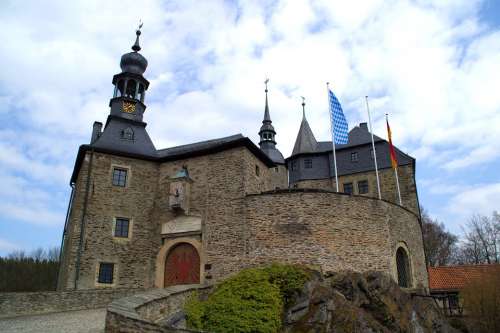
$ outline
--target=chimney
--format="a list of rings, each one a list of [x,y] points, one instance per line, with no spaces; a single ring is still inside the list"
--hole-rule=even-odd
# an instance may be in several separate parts
[[[360,128],[365,130],[368,131],[368,127],[366,122],[362,122],[364,123],[360,123],[359,126]]]
[[[93,127],[91,139],[91,144],[95,142],[99,137],[101,135],[102,125],[104,125],[100,122],[96,122],[98,121],[94,122]]]

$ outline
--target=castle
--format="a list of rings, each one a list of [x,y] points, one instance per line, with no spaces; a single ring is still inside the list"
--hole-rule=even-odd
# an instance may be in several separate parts
[[[370,134],[365,122],[349,131],[348,144],[336,146],[340,192],[336,192],[331,142],[317,142],[304,114],[291,156],[285,159],[276,146],[276,133],[271,120],[266,86],[264,118],[259,133],[259,147],[241,134],[159,150],[155,148],[147,132],[143,119],[146,108],[145,97],[150,82],[143,76],[148,62],[140,53],[138,30],[132,52],[122,55],[120,64],[122,72],[113,77],[114,91],[106,124],[94,123],[90,143],[80,146],[71,178],[72,191],[63,235],[58,290],[108,288],[161,288],[172,285],[215,282],[245,267],[278,261],[308,265],[326,271],[354,270],[359,271],[377,270],[388,274],[403,287],[428,286],[415,177],[415,159],[397,150],[402,199],[403,205],[399,205],[386,141],[375,136],[382,200],[377,199],[375,172]]]

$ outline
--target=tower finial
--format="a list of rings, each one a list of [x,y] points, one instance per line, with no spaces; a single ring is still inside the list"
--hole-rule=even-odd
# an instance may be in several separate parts
[[[141,34],[141,29],[143,25],[142,20],[141,22],[140,20],[139,25],[136,31],[136,39],[135,43],[132,47],[132,50],[136,52],[140,51],[141,49],[140,45],[139,44],[139,37]]]
[[[263,123],[266,122],[271,122],[269,111],[268,100],[268,86],[269,78],[266,78],[265,82],[264,80],[265,86],[265,111]]]
[[[301,103],[303,110],[303,119],[305,119],[305,104],[306,106],[305,101],[305,97],[301,96],[302,100],[302,105]]]

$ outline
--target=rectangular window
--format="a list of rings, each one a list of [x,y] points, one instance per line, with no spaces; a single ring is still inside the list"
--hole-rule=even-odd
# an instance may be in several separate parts
[[[126,169],[114,168],[113,171],[112,184],[116,186],[126,187],[127,174],[127,170]]]
[[[344,183],[343,186],[343,192],[349,194],[353,194],[353,184],[351,183]]]
[[[357,162],[358,160],[358,153],[356,152],[352,152],[351,155],[351,162]]]
[[[360,194],[364,194],[368,193],[368,182],[367,180],[363,180],[358,182],[358,193]]]
[[[280,168],[276,167],[274,169],[276,173],[279,173],[279,169]]]
[[[259,166],[256,165],[255,168],[255,172],[256,176],[260,176],[260,170]]]
[[[108,284],[112,284],[113,282],[113,276],[114,264],[112,263],[100,263],[99,268],[98,282],[101,283]]]
[[[115,237],[119,237],[128,238],[129,230],[129,219],[125,218],[116,218],[115,221],[115,231],[114,235]]]
[[[307,169],[311,169],[312,167],[312,159],[305,159],[304,162],[304,168]]]
[[[297,161],[292,161],[291,164],[291,169],[292,171],[296,171],[297,169]]]
[[[370,149],[370,154],[372,161],[374,158],[374,153],[373,149]]]

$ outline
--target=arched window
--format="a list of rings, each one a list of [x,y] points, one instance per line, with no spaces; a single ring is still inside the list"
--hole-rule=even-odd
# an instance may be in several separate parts
[[[129,80],[127,83],[126,92],[125,96],[131,98],[135,98],[136,90],[136,84],[137,84],[135,80]]]
[[[398,284],[400,287],[407,288],[411,286],[411,276],[409,259],[408,255],[406,251],[403,247],[399,247],[396,252],[396,260],[397,272]]]
[[[143,104],[145,96],[145,91],[144,86],[143,84],[139,84],[139,96],[137,97],[140,97],[140,100]]]
[[[124,82],[123,80],[119,80],[117,83],[116,88],[117,86],[116,96],[114,97],[120,97],[124,95]]]
[[[121,133],[121,138],[123,139],[130,140],[134,140],[134,131],[129,127],[127,128],[122,130]]]

